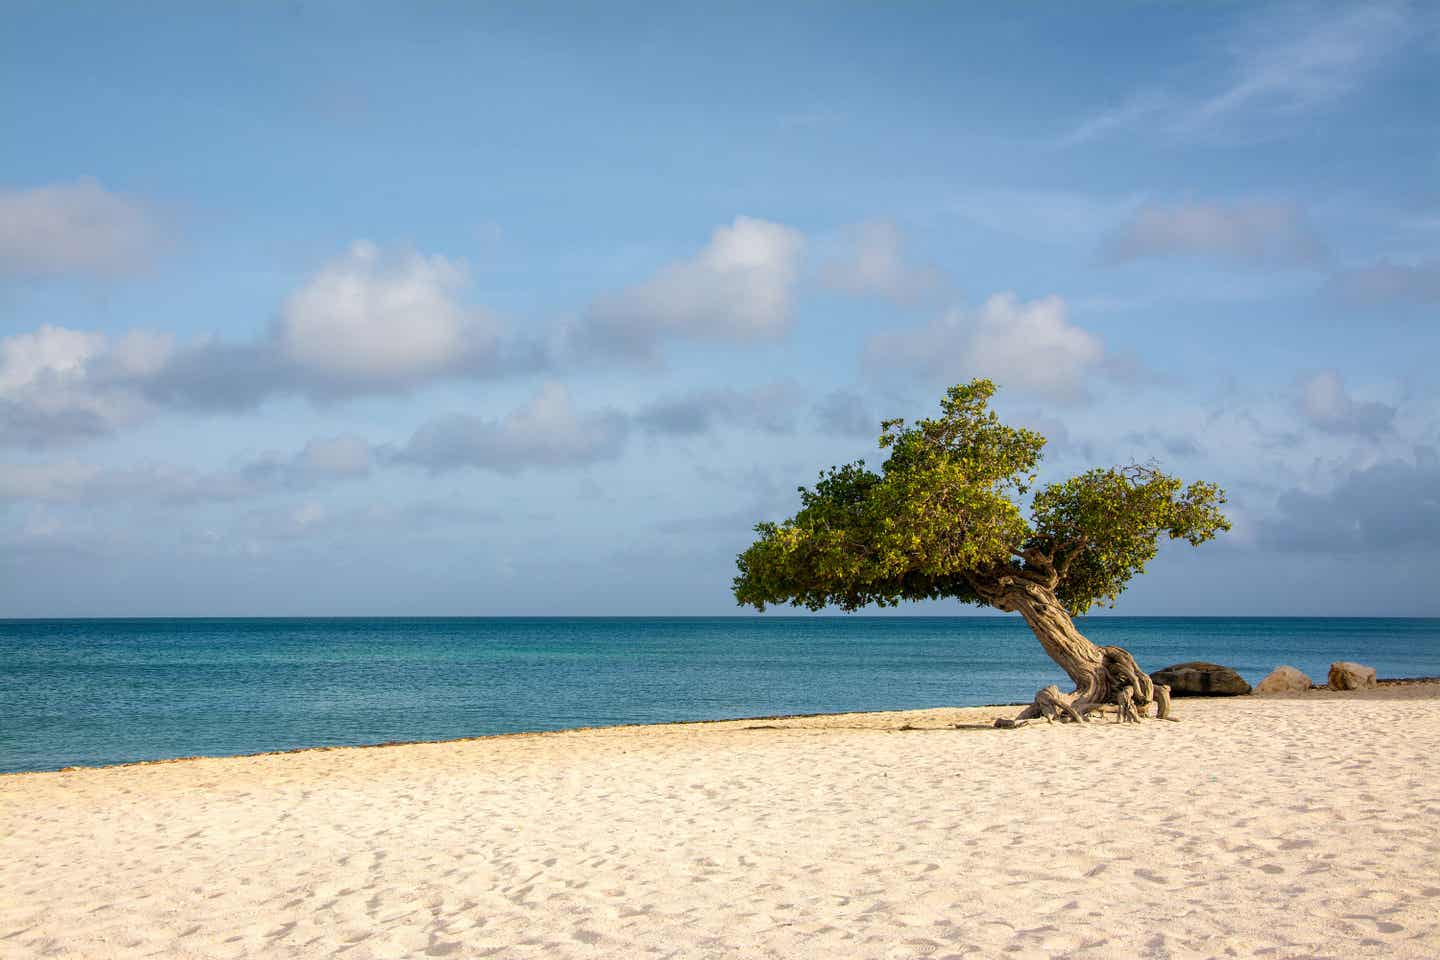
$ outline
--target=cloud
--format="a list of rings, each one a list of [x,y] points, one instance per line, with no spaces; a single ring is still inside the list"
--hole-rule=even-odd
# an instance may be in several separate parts
[[[655,361],[661,342],[672,339],[741,344],[780,338],[790,328],[793,291],[806,242],[799,232],[781,224],[742,216],[715,230],[708,244],[693,258],[666,266],[646,281],[628,289],[597,298],[571,334],[571,350],[579,357],[609,356],[646,361]]]
[[[1254,131],[1274,132],[1286,118],[1302,117],[1331,106],[1353,93],[1422,31],[1415,29],[1408,3],[1371,3],[1339,6],[1285,6],[1249,20],[1221,44],[1229,67],[1206,70],[1203,76],[1225,75],[1221,87],[1185,93],[1152,85],[1083,120],[1055,141],[1061,147],[1094,141],[1113,134],[1157,132],[1188,139],[1211,135],[1227,125],[1245,124]]]
[[[1083,395],[1086,378],[1098,369],[1105,353],[1099,338],[1069,322],[1065,302],[1056,295],[1021,303],[1012,292],[992,295],[978,311],[953,310],[927,325],[872,337],[867,344],[865,360],[873,368],[912,371],[940,381],[957,382],[978,376],[992,378],[1003,388],[1019,389],[1054,398],[1073,398]]]
[[[420,426],[405,446],[392,455],[396,462],[414,464],[435,472],[470,467],[514,474],[528,468],[580,466],[620,456],[630,425],[624,414],[614,411],[583,414],[574,410],[569,393],[562,383],[547,381],[527,404],[498,420],[463,414],[450,414]]]
[[[1412,37],[1406,3],[1370,3],[1340,8],[1300,8],[1257,19],[1246,33],[1231,42],[1235,70],[1228,87],[1196,104],[1187,122],[1194,125],[1244,112],[1268,114],[1296,114],[1322,107],[1351,93],[1366,77]]]
[[[1337,279],[1340,289],[1352,299],[1377,303],[1407,302],[1422,304],[1440,303],[1440,257],[1408,264],[1399,264],[1384,260],[1362,267],[1342,272]]]
[[[1301,381],[1299,406],[1302,413],[1310,424],[1326,432],[1336,434],[1349,434],[1373,437],[1391,431],[1396,412],[1396,407],[1378,402],[1357,402],[1348,392],[1339,373],[1331,370],[1317,373]]]
[[[34,276],[77,273],[107,276],[131,272],[146,266],[163,243],[163,234],[157,219],[147,207],[134,200],[108,191],[92,178],[26,189],[0,189],[0,275]]]
[[[869,221],[852,226],[845,231],[844,242],[846,248],[840,256],[827,262],[821,269],[822,280],[830,287],[855,296],[877,296],[899,304],[912,303],[943,288],[944,277],[937,268],[912,266],[904,260],[904,237],[897,225],[884,221]]]
[[[1381,552],[1418,548],[1433,551],[1440,538],[1440,459],[1433,448],[1418,448],[1413,462],[1389,461],[1349,472],[1331,491],[1321,494],[1292,489],[1278,497],[1275,514],[1261,524],[1261,542],[1281,549],[1322,553]]]
[[[40,447],[55,443],[104,435],[119,426],[142,418],[149,408],[145,400],[122,381],[154,372],[170,348],[164,338],[138,332],[115,339],[102,334],[46,325],[37,330],[0,339],[0,445]]]
[[[457,298],[469,280],[464,263],[413,252],[386,255],[370,242],[357,242],[343,256],[327,264],[284,302],[276,335],[278,353],[297,368],[341,384],[404,385],[445,374],[457,374],[487,360],[499,340],[500,323],[484,311],[464,306]]]
[[[311,439],[297,454],[267,453],[220,471],[201,471],[165,464],[143,464],[131,467],[109,468],[76,462],[44,463],[13,463],[0,465],[0,501],[34,501],[54,503],[90,503],[143,502],[173,504],[235,501],[279,493],[310,490],[341,481],[365,477],[371,472],[373,460],[369,443],[353,435]]]
[[[1144,121],[1149,121],[1164,110],[1173,108],[1173,98],[1161,91],[1147,90],[1130,95],[1118,105],[1104,110],[1083,120],[1071,130],[1057,138],[1054,146],[1067,147],[1090,142],[1104,137],[1112,133],[1132,128]]]
[[[1146,203],[1111,235],[1103,250],[1108,260],[1117,264],[1148,258],[1171,257],[1207,257],[1241,264],[1279,266],[1312,265],[1325,260],[1325,246],[1302,212],[1291,204],[1255,201],[1231,204],[1186,203],[1170,206]]]
[[[795,431],[795,412],[800,392],[793,384],[770,384],[743,390],[724,388],[694,391],[684,395],[660,399],[641,409],[634,417],[635,424],[652,433],[664,435],[695,436],[722,427],[754,428],[769,433],[783,434]]]
[[[490,379],[544,369],[550,360],[538,343],[503,338],[503,324],[486,310],[465,305],[460,298],[467,276],[463,263],[412,252],[386,253],[363,241],[321,268],[285,300],[277,322],[255,339],[235,342],[208,336],[182,345],[167,334],[137,329],[119,337],[49,325],[0,340],[0,446],[49,446],[99,436],[164,411],[236,411],[252,408],[275,396],[288,395],[327,401],[359,395],[403,392],[443,379]]]

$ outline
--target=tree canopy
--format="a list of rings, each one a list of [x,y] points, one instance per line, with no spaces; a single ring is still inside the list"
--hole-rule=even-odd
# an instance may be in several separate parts
[[[739,574],[732,583],[737,602],[760,609],[783,602],[816,610],[831,604],[851,611],[872,603],[885,607],[902,601],[948,597],[983,605],[1000,605],[1007,591],[1024,584],[1051,592],[1072,615],[1114,600],[1156,554],[1161,536],[1201,545],[1231,526],[1219,508],[1226,502],[1223,491],[1210,482],[1183,483],[1150,464],[1099,468],[1035,489],[1045,438],[1032,430],[1005,425],[988,406],[996,386],[987,379],[951,387],[941,402],[941,416],[906,425],[904,420],[884,421],[878,445],[889,453],[878,474],[859,461],[823,471],[813,489],[799,488],[801,507],[792,519],[756,524],[757,539],[738,559]]]

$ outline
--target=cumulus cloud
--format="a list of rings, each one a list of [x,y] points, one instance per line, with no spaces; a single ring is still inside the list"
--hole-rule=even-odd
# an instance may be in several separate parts
[[[650,432],[665,435],[694,436],[721,427],[751,428],[771,433],[790,433],[795,429],[795,411],[800,398],[800,390],[792,384],[770,384],[743,390],[724,388],[693,391],[683,395],[660,399],[642,408],[634,417],[635,424]]]
[[[1412,461],[1395,460],[1348,472],[1330,491],[1321,494],[1292,489],[1278,497],[1276,512],[1261,525],[1261,542],[1283,549],[1325,553],[1401,550],[1411,548],[1433,549],[1440,538],[1440,460],[1433,448],[1420,448]]]
[[[943,286],[943,275],[933,267],[914,266],[906,262],[903,236],[897,225],[885,221],[871,221],[854,225],[844,232],[844,252],[823,266],[821,273],[826,285],[855,296],[877,296],[899,304],[911,303],[937,291]]]
[[[344,480],[365,477],[371,472],[373,459],[370,445],[358,436],[344,435],[310,440],[299,452],[288,454],[269,452],[219,471],[201,471],[175,465],[151,463],[115,468],[77,462],[0,464],[0,502],[22,500],[61,503],[143,502],[176,504],[249,499],[271,494],[314,489]]]
[[[455,373],[489,358],[499,338],[500,324],[482,310],[465,307],[457,298],[469,279],[462,262],[412,252],[385,255],[374,244],[359,242],[341,257],[329,263],[284,302],[276,335],[280,354],[297,368],[341,383],[406,384],[445,373]]]
[[[583,413],[576,411],[565,385],[552,381],[546,382],[528,403],[499,420],[464,414],[451,414],[422,425],[405,445],[393,454],[394,461],[418,465],[435,472],[472,466],[501,473],[515,473],[528,468],[578,466],[617,457],[621,453],[630,425],[624,414],[614,411]]]
[[[0,339],[0,445],[47,446],[100,435],[163,410],[247,410],[276,395],[297,395],[322,400],[407,390],[445,378],[487,379],[542,369],[549,360],[539,345],[502,337],[502,324],[487,311],[466,305],[461,298],[467,275],[463,263],[412,252],[388,253],[360,242],[309,278],[283,303],[278,321],[256,339],[237,342],[208,337],[182,344],[167,334],[138,330],[119,337],[52,326]]]
[[[806,244],[800,232],[777,223],[743,216],[715,230],[708,244],[693,258],[666,266],[649,279],[631,288],[597,298],[571,334],[572,350],[583,357],[602,355],[654,361],[661,343],[672,338],[707,342],[742,343],[776,339],[789,330],[793,291]]]
[[[1231,204],[1183,203],[1176,205],[1145,204],[1108,239],[1104,252],[1110,262],[1124,263],[1147,258],[1176,257],[1206,257],[1234,263],[1274,267],[1312,265],[1324,260],[1326,248],[1302,211],[1291,204],[1261,201],[1248,201]]]
[[[1065,302],[1056,295],[1021,303],[1012,292],[992,295],[979,310],[953,310],[927,325],[872,337],[867,345],[865,360],[871,368],[913,371],[937,380],[956,382],[977,376],[989,377],[1002,386],[1056,398],[1073,398],[1083,394],[1085,381],[1100,366],[1105,352],[1098,337],[1069,322]]]
[[[1424,304],[1440,303],[1440,257],[1408,264],[1385,260],[1341,273],[1337,279],[1341,290],[1353,299],[1378,303],[1406,302]]]
[[[102,334],[46,325],[37,330],[0,339],[0,445],[40,447],[63,441],[99,436],[144,416],[149,405],[126,381],[153,373],[171,350],[166,338],[135,332],[115,339]]]
[[[0,189],[0,275],[48,275],[70,273],[113,275],[132,271],[146,265],[161,245],[163,237],[158,220],[143,203],[106,190],[95,179],[89,179],[24,189]]]
[[[1365,402],[1355,400],[1347,390],[1339,373],[1329,369],[1301,379],[1299,408],[1309,423],[1326,432],[1337,434],[1349,434],[1373,437],[1387,432],[1392,428],[1396,412],[1396,407],[1375,401]]]

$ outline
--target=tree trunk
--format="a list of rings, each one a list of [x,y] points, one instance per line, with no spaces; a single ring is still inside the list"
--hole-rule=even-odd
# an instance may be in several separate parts
[[[1155,703],[1158,718],[1169,719],[1169,687],[1154,684],[1123,647],[1097,647],[1077,630],[1069,614],[1050,588],[1028,581],[1011,583],[992,601],[998,609],[1021,613],[1048,655],[1067,673],[1077,689],[1067,696],[1051,685],[1038,693],[1034,703],[1013,720],[996,722],[1000,726],[1017,726],[1030,719],[1083,719],[1106,704],[1117,707],[1119,721],[1137,721],[1144,717],[1149,704]]]

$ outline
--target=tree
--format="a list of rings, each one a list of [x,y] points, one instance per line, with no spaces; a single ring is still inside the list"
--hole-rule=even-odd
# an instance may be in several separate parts
[[[1200,545],[1231,526],[1219,508],[1227,501],[1217,485],[1200,481],[1187,485],[1150,464],[1099,468],[1035,490],[1037,469],[1046,439],[1036,432],[1003,424],[988,405],[996,387],[987,379],[949,388],[937,417],[906,426],[902,419],[882,422],[879,446],[890,453],[878,474],[859,461],[823,471],[813,489],[799,488],[801,508],[791,520],[756,524],[757,540],[737,558],[736,601],[760,610],[783,602],[816,610],[831,604],[850,612],[865,606],[947,597],[1022,614],[1046,652],[1076,684],[1068,696],[1051,685],[1014,722],[1039,717],[1079,720],[1106,704],[1117,706],[1121,720],[1139,720],[1153,702],[1158,716],[1169,716],[1169,688],[1155,685],[1123,647],[1098,647],[1078,632],[1072,618],[1099,604],[1110,604],[1155,555],[1161,536]],[[1021,504],[1031,494],[1027,519]]]

